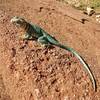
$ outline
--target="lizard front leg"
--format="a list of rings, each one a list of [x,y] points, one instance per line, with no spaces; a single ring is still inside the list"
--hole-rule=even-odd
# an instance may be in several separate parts
[[[20,36],[21,39],[26,40],[30,40],[34,38],[28,33],[24,33],[26,34]]]

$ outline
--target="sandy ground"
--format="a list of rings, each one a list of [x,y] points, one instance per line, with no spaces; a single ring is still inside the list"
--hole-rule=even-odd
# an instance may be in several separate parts
[[[90,18],[85,15],[80,11],[73,8],[68,5],[58,1],[54,0],[0,0],[0,100],[100,100],[100,43],[100,24],[96,23],[94,18]],[[83,69],[83,67],[77,59],[70,53],[57,47],[55,47],[48,49],[44,49],[40,47],[40,44],[34,41],[24,41],[19,39],[18,36],[20,35],[21,31],[11,24],[10,19],[14,16],[19,16],[23,17],[29,21],[41,26],[43,28],[49,33],[56,37],[59,41],[65,45],[68,45],[78,51],[90,66],[90,70],[91,69],[96,79],[97,83],[97,92],[94,92],[92,86],[91,82],[87,74]],[[82,17],[88,19],[83,25],[80,21]]]

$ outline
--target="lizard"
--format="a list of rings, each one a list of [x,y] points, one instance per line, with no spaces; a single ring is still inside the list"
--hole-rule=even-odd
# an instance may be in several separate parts
[[[74,53],[74,56],[78,58],[81,64],[83,64],[84,69],[87,73],[88,74],[93,86],[94,91],[96,91],[96,81],[94,76],[92,72],[91,71],[89,66],[83,58],[83,57],[80,56],[77,51],[76,51],[72,48],[68,46],[65,46],[59,42],[59,41],[54,38],[56,37],[54,37],[42,29],[42,28],[35,24],[31,23],[27,21],[23,18],[21,17],[15,16],[10,20],[11,22],[11,23],[18,27],[22,28],[25,32],[23,36],[22,34],[21,38],[24,40],[29,40],[31,39],[36,41],[43,45],[53,45],[59,47],[68,51],[72,53],[73,55]]]

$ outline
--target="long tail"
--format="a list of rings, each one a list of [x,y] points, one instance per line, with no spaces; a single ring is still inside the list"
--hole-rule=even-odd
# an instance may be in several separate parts
[[[75,55],[80,61],[83,65],[85,70],[88,74],[90,79],[91,80],[93,85],[94,91],[96,91],[96,81],[88,65],[80,55],[73,49],[67,46],[62,45],[62,44],[59,43],[55,44],[57,43],[53,44],[63,49],[67,50]]]

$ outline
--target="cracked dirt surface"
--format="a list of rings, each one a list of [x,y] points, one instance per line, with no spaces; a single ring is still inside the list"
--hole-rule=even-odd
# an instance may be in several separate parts
[[[94,19],[90,18],[85,15],[80,11],[73,8],[68,5],[58,1],[54,0],[12,0],[14,1],[8,0],[0,0],[0,100],[100,100],[100,43],[100,24],[96,23]],[[56,37],[62,44],[68,45],[76,50],[82,55],[89,65],[96,79],[97,83],[97,92],[94,92],[92,86],[91,82],[88,76],[83,69],[83,67],[77,59],[70,53],[57,47],[52,48],[48,49],[42,49],[37,42],[29,41],[21,41],[18,37],[21,31],[15,27],[10,23],[10,19],[14,16],[19,16],[23,17],[29,21],[41,26],[43,28],[49,33]],[[84,25],[78,21],[74,20],[75,19],[81,20],[81,18],[86,18],[90,21],[86,21]]]

